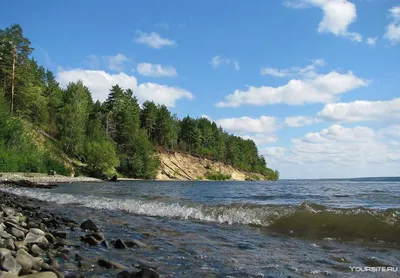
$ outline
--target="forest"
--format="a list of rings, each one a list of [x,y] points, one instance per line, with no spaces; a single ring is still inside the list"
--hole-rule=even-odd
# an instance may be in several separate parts
[[[224,162],[242,170],[261,174],[270,180],[278,180],[279,172],[268,168],[266,160],[258,151],[256,143],[228,133],[215,123],[205,118],[192,118],[188,116],[180,119],[169,111],[167,107],[150,101],[139,103],[132,89],[122,88],[117,84],[111,87],[106,102],[94,101],[89,89],[80,81],[71,83],[65,88],[60,87],[53,73],[37,63],[32,56],[33,49],[30,40],[24,36],[21,26],[14,24],[0,31],[0,172],[46,172],[54,170],[61,174],[69,175],[69,169],[58,159],[58,155],[45,146],[41,146],[33,140],[32,129],[41,131],[48,136],[57,147],[70,157],[80,161],[86,166],[82,168],[83,174],[99,177],[116,174],[126,177],[149,179],[154,178],[160,163],[157,157],[157,150],[168,150],[184,152]]]

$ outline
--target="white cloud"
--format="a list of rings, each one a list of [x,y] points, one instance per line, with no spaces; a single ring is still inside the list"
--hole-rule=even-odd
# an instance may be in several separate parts
[[[183,99],[191,100],[194,98],[192,94],[186,90],[179,88],[166,86],[153,83],[144,83],[139,85],[135,94],[137,95],[139,99],[144,101],[147,100],[152,100],[156,102],[156,103],[160,103],[164,104],[169,107],[175,107],[175,102],[180,99],[185,98]]]
[[[222,56],[213,56],[210,63],[214,69],[225,64],[229,65],[233,65],[235,70],[238,71],[240,70],[240,66],[239,62],[233,59],[225,58],[220,57]]]
[[[137,31],[138,36],[134,39],[137,44],[143,44],[147,45],[152,48],[159,49],[166,46],[175,46],[176,42],[172,40],[166,38],[162,38],[159,34],[154,32],[148,33],[144,33],[140,31]]]
[[[400,145],[381,137],[371,128],[360,126],[350,128],[339,125],[333,125],[318,132],[309,133],[300,138],[292,139],[292,145],[288,147],[286,151],[275,150],[272,148],[267,148],[267,160],[270,166],[278,169],[281,173],[283,177],[315,178],[330,177],[341,177],[398,175],[400,167]]]
[[[266,116],[262,116],[259,118],[242,117],[238,118],[225,118],[216,120],[217,125],[222,126],[226,130],[230,132],[237,133],[269,133],[274,132],[277,128],[277,119],[274,117]]]
[[[130,61],[130,59],[124,55],[120,53],[116,54],[118,55],[112,56],[103,56],[102,58],[106,63],[109,70],[118,71],[122,71],[126,62]]]
[[[296,76],[298,75],[310,77],[315,76],[317,68],[325,65],[325,61],[322,59],[316,59],[309,65],[303,68],[299,67],[293,67],[284,69],[280,69],[268,67],[262,68],[260,72],[261,75],[270,75],[276,77]]]
[[[389,10],[390,17],[392,18],[392,22],[386,27],[386,31],[384,35],[384,38],[388,40],[393,44],[396,44],[400,42],[400,6],[395,6]]]
[[[259,133],[257,134],[251,135],[245,134],[247,135],[239,135],[244,139],[248,139],[253,141],[258,145],[262,145],[271,143],[275,143],[278,141],[278,137],[275,135],[267,134],[263,133]]]
[[[138,86],[136,78],[134,76],[130,76],[124,73],[115,74],[111,74],[104,71],[94,70],[73,69],[71,70],[60,70],[57,74],[57,80],[60,84],[60,86],[65,87],[68,83],[80,80],[90,89],[94,100],[105,101],[112,86],[119,84],[118,85],[125,89],[131,89],[134,91],[134,95],[138,97],[139,101],[143,102],[149,100],[171,107],[174,107],[177,100],[182,99],[192,100],[193,96],[191,93],[183,89],[151,83],[143,83]]]
[[[327,74],[317,74],[314,76],[306,77],[302,80],[298,79],[292,79],[285,85],[278,87],[267,87],[269,86],[255,87],[251,86],[245,91],[236,90],[233,94],[226,96],[224,101],[217,103],[217,107],[238,107],[242,105],[252,105],[261,106],[271,104],[285,103],[291,105],[303,105],[309,103],[327,103],[335,101],[342,94],[354,89],[367,85],[366,81],[357,77],[350,71],[344,74],[333,71]]]
[[[400,125],[392,125],[387,127],[386,127],[379,130],[379,134],[383,136],[390,137],[396,137],[400,138]],[[400,149],[400,142],[397,142],[399,147]]]
[[[109,70],[116,71],[122,71],[124,67],[126,62],[130,61],[130,59],[124,55],[120,53],[119,53],[114,56],[102,56],[100,57],[96,55],[91,55],[87,56],[85,63],[85,65],[91,69],[99,69],[102,64],[104,64]]]
[[[371,121],[379,120],[400,118],[400,98],[396,98],[392,100],[382,101],[357,101],[346,103],[342,103],[326,104],[324,108],[317,114],[317,118],[321,120],[327,121],[338,122],[348,122]]]
[[[270,157],[275,158],[280,158],[285,155],[286,149],[287,148],[279,147],[269,147],[267,148],[262,149],[261,148],[260,153],[263,154],[266,158],[268,162]]]
[[[290,127],[300,127],[314,124],[316,122],[314,118],[312,118],[304,116],[296,116],[294,117],[286,117],[285,120],[285,124]]]
[[[359,33],[353,32],[348,31],[349,27],[352,23],[356,21],[357,17],[357,13],[355,4],[346,0],[292,0],[286,2],[287,6],[294,8],[319,7],[323,12],[323,18],[320,22],[318,28],[318,32],[323,33],[331,33],[337,36],[341,36],[349,38],[353,41],[360,42],[362,41],[362,37]]]
[[[366,43],[371,46],[374,47],[376,46],[376,42],[378,38],[379,37],[369,37],[368,39],[367,37]]]
[[[157,77],[172,77],[177,76],[177,72],[175,68],[171,66],[165,66],[158,64],[144,63],[140,63],[137,65],[137,69],[138,73],[144,76]]]

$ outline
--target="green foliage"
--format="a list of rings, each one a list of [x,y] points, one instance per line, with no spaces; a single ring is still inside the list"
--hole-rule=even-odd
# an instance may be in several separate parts
[[[104,139],[98,140],[88,140],[85,145],[85,152],[87,167],[88,170],[92,176],[101,177],[105,173],[112,173],[114,169],[118,166],[120,162],[117,154],[115,145],[111,141]]]
[[[197,176],[196,179],[199,180],[203,180],[203,177],[201,176]]]
[[[231,175],[226,175],[219,171],[215,172],[207,172],[205,175],[206,178],[210,180],[219,180],[217,181],[225,180],[229,180],[231,179]]]

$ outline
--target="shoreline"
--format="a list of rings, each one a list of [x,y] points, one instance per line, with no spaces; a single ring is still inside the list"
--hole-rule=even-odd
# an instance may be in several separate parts
[[[60,175],[50,175],[43,173],[32,173],[12,172],[0,172],[0,181],[14,181],[26,180],[37,183],[41,184],[54,183],[61,183],[84,182],[104,182],[103,180],[95,178],[81,176],[77,177],[71,177]]]
[[[25,180],[36,183],[41,184],[71,183],[78,182],[80,183],[91,182],[97,183],[110,182],[105,180],[85,176],[71,177],[55,174],[57,175],[50,175],[43,173],[34,173],[12,172],[0,172],[0,185],[2,181],[18,181]],[[200,179],[185,180],[181,179],[148,179],[126,178],[118,178],[118,181],[146,181],[169,182],[191,182],[195,181],[200,182],[211,182],[216,180]],[[244,180],[239,180],[232,179],[223,181],[227,182],[244,182]]]
[[[142,248],[144,244],[137,240],[122,240],[118,238],[107,239],[103,234],[104,229],[99,229],[96,224],[97,220],[88,218],[79,220],[67,217],[62,213],[55,213],[47,208],[49,202],[20,196],[10,193],[1,191],[0,196],[0,277],[13,278],[17,277],[34,278],[76,278],[83,277],[92,272],[108,273],[112,277],[134,277],[138,278],[151,277],[160,277],[156,269],[146,265],[125,266],[117,262],[118,258],[110,257],[107,253],[106,249],[123,249]],[[93,248],[94,257],[87,257],[82,254],[82,249]]]

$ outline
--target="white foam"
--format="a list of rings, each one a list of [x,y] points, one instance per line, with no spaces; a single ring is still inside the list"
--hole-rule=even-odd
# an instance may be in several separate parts
[[[116,210],[126,211],[130,213],[142,215],[155,216],[170,218],[176,218],[186,220],[191,219],[212,222],[234,224],[268,225],[270,221],[266,221],[268,214],[271,216],[277,215],[275,211],[268,212],[259,208],[244,208],[240,206],[206,206],[198,204],[188,205],[184,205],[177,203],[167,203],[156,201],[146,201],[131,199],[116,199],[94,196],[75,196],[70,194],[60,193],[56,193],[34,189],[26,189],[6,187],[0,187],[0,191],[2,191],[30,198],[61,204],[77,204],[85,207],[97,209]]]

